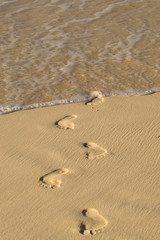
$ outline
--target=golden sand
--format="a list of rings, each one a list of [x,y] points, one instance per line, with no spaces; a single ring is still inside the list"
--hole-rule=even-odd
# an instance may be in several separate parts
[[[109,240],[159,240],[160,232],[159,224],[160,204],[160,192],[159,188],[160,170],[159,160],[160,156],[160,93],[138,97],[119,96],[106,98],[98,104],[93,104],[75,103],[12,113],[0,116],[0,134],[1,192],[0,196],[1,214],[0,235],[2,240],[65,240],[72,240],[91,239],[89,235],[94,239]]]

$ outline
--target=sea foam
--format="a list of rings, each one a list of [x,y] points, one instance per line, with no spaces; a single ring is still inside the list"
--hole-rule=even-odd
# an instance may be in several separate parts
[[[156,87],[148,90],[143,90],[141,89],[137,90],[131,89],[125,90],[121,90],[109,92],[99,91],[94,91],[90,94],[83,95],[79,95],[69,98],[62,99],[58,100],[54,100],[49,102],[44,102],[36,103],[28,105],[14,104],[0,104],[0,114],[5,114],[22,110],[26,110],[44,107],[53,106],[62,104],[66,104],[82,102],[86,102],[90,101],[96,97],[101,96],[114,96],[119,95],[134,96],[138,96],[149,95],[160,91],[160,87]]]

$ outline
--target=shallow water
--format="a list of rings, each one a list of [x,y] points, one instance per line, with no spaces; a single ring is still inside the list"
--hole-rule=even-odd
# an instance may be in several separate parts
[[[114,92],[122,94],[126,91],[132,92],[136,94],[138,90],[148,90],[152,88],[160,87],[160,10],[160,0],[154,0],[66,0],[45,0],[41,1],[35,0],[0,0],[0,97],[0,104],[14,104],[27,105],[42,102],[48,102],[81,95],[81,99],[93,91],[102,91],[103,93],[110,94]]]

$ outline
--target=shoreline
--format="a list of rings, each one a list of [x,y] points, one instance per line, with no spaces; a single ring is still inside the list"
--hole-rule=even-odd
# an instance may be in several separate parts
[[[6,114],[18,111],[24,110],[28,110],[37,108],[54,106],[58,105],[65,104],[84,102],[84,103],[90,101],[94,98],[100,96],[108,97],[117,96],[142,96],[154,94],[160,92],[160,87],[154,87],[152,88],[147,90],[143,89],[136,89],[120,90],[108,92],[106,91],[94,91],[89,94],[90,93],[83,95],[78,95],[68,98],[53,100],[54,101],[35,103],[27,105],[19,104],[0,104],[0,115]]]
[[[20,111],[9,114],[3,114],[0,118],[0,128],[1,136],[0,145],[1,179],[1,209],[3,220],[0,232],[3,240],[21,239],[26,240],[34,239],[43,240],[60,239],[73,240],[89,239],[94,233],[93,239],[110,240],[158,240],[160,233],[158,221],[160,209],[159,204],[160,195],[159,190],[160,168],[159,160],[160,122],[160,93],[141,96],[115,96],[105,97],[103,101],[93,102],[87,105],[83,103],[63,104],[45,108],[37,108],[30,111]]]

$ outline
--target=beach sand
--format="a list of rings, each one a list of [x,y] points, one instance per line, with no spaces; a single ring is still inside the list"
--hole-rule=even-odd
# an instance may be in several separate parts
[[[160,92],[152,95],[142,96],[117,96],[107,97],[102,101],[95,101],[89,104],[76,103],[17,112],[0,116],[0,184],[1,188],[0,201],[1,222],[0,227],[0,235],[2,240],[76,240],[86,239],[107,240],[159,240],[160,232],[160,187],[159,183],[160,173]]]

